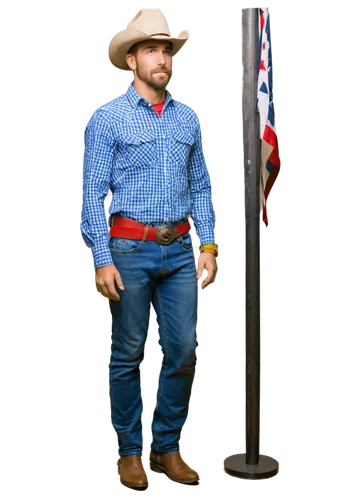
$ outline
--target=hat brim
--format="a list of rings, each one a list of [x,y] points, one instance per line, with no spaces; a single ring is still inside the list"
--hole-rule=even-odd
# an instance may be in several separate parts
[[[132,70],[126,63],[126,56],[131,46],[138,42],[150,39],[171,41],[173,45],[172,57],[178,52],[188,39],[190,33],[186,30],[182,31],[177,38],[160,35],[148,36],[148,34],[136,29],[127,29],[119,32],[113,37],[109,45],[109,58],[113,65],[120,69],[127,70]]]

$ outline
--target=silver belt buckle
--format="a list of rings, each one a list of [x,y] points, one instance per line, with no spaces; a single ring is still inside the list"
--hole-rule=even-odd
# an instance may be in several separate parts
[[[179,236],[176,228],[175,227],[167,226],[161,226],[157,229],[156,236],[156,242],[161,245],[167,245],[171,243]]]

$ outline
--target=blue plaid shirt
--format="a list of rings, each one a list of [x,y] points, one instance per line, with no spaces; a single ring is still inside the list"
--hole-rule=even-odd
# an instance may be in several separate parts
[[[200,123],[196,113],[189,107],[173,99],[167,89],[163,110],[160,117],[147,99],[140,96],[133,86],[133,80],[126,93],[99,107],[92,115],[85,130],[85,144],[83,168],[83,202],[81,216],[81,233],[86,245],[92,249],[95,268],[114,263],[108,246],[109,234],[104,205],[104,201],[110,188],[113,195],[109,210],[110,215],[115,213],[155,227],[163,225],[174,225],[190,215],[201,243],[214,243],[215,214],[211,198],[211,183],[203,153]]]

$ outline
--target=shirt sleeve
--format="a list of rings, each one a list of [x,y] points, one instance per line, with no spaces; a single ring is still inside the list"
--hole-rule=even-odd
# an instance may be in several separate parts
[[[197,234],[200,240],[200,244],[209,243],[215,243],[214,234],[215,222],[216,218],[212,202],[211,185],[210,178],[203,153],[201,129],[199,121],[197,119],[197,127],[194,142],[190,153],[189,162],[189,174],[191,202],[191,214]]]
[[[85,145],[83,167],[83,198],[80,227],[82,236],[87,246],[91,248],[93,256],[95,269],[96,268],[114,263],[108,246],[109,238],[109,234],[104,206],[104,202],[109,190],[113,159],[115,148],[115,142],[103,111],[97,110],[92,116],[85,130],[84,137]]]

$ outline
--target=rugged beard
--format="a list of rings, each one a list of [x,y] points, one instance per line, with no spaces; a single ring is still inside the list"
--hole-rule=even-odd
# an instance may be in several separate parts
[[[154,74],[148,78],[145,74],[141,72],[139,67],[138,65],[136,69],[137,71],[137,76],[140,80],[144,82],[149,86],[153,88],[153,89],[160,90],[166,87],[171,79],[172,73],[171,71],[165,70],[163,71],[167,71],[168,79],[169,80],[157,81],[155,79]]]

